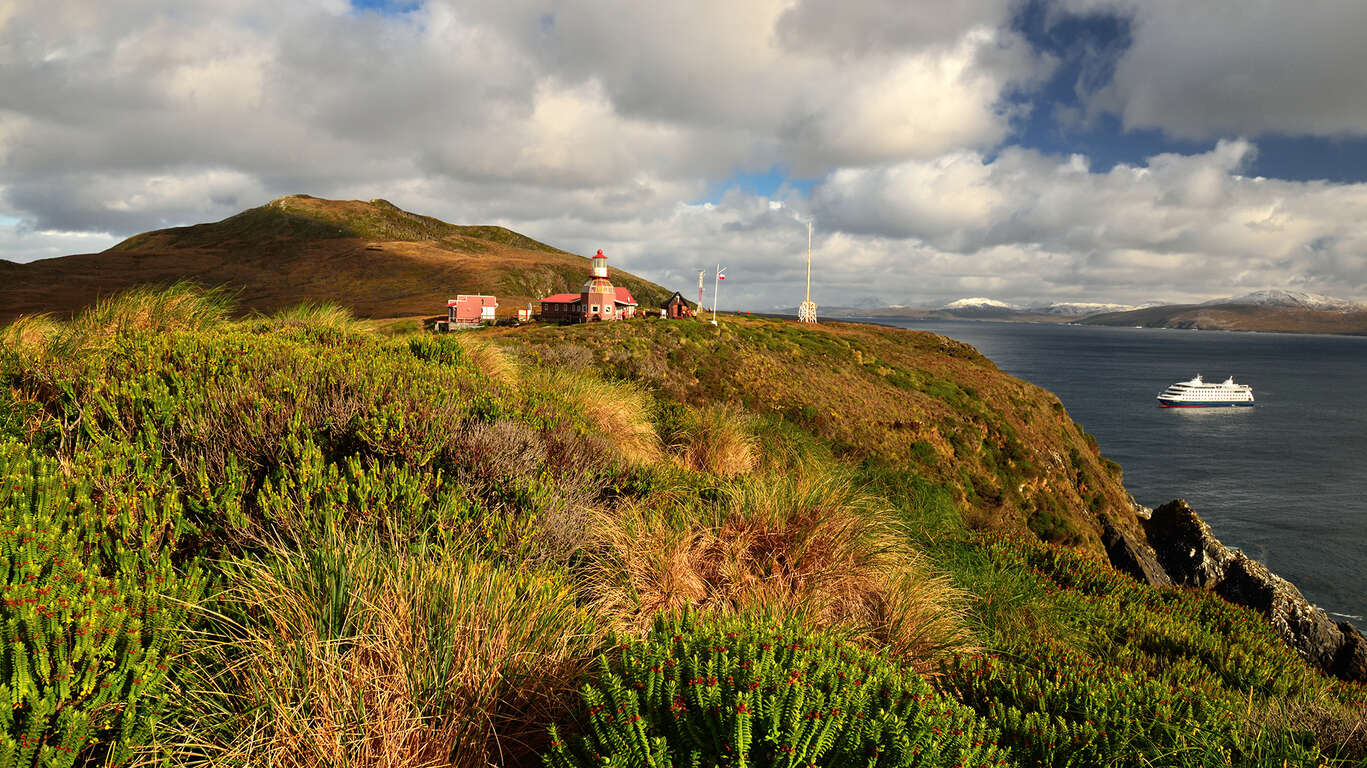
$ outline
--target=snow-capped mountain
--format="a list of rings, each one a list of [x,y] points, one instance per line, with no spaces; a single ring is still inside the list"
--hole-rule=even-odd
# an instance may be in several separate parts
[[[945,310],[966,309],[982,309],[1015,310],[1020,307],[993,299],[981,297],[959,299],[944,305],[940,308]]]
[[[1049,315],[1082,316],[1111,312],[1121,312],[1138,308],[1133,305],[1093,302],[1056,302],[1050,304],[1032,308],[1036,312]]]
[[[1283,307],[1324,311],[1349,312],[1367,309],[1367,305],[1357,302],[1330,296],[1303,292],[1272,289],[1252,292],[1241,296],[1217,299],[1205,302],[1202,306],[1238,306]]]

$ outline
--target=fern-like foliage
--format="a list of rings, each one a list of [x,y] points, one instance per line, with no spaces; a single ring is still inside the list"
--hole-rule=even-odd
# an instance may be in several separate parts
[[[658,768],[677,765],[794,768],[801,766],[888,768],[895,766],[1008,765],[994,733],[968,709],[937,693],[921,678],[904,672],[891,662],[834,638],[789,625],[756,622],[753,618],[686,616],[659,619],[645,640],[623,642],[599,660],[599,680],[582,688],[584,715],[575,739],[552,728],[551,745],[544,758],[548,768],[577,768],[588,765]]]

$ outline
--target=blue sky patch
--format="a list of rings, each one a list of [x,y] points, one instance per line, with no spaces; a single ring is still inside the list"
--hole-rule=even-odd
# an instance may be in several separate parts
[[[383,15],[400,15],[418,10],[422,4],[421,0],[350,0],[352,10],[360,12],[371,12]]]

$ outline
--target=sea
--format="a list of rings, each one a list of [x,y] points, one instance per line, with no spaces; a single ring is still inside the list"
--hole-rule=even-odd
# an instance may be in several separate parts
[[[1037,323],[859,318],[863,321],[934,332],[973,345],[1005,372],[1056,393],[1073,419],[1098,439],[1102,454],[1123,465],[1125,486],[1139,503],[1151,508],[1177,498],[1187,499],[1225,545],[1239,548],[1297,586],[1308,599],[1334,616],[1367,631],[1367,394],[1367,337],[1104,327]],[[1161,408],[1154,398],[1170,384],[1200,374],[1210,382],[1233,376],[1237,383],[1253,386],[1255,407],[1178,409]]]

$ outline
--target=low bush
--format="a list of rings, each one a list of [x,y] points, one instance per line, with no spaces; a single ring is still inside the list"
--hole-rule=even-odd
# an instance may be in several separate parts
[[[688,615],[674,619],[659,618],[645,639],[627,641],[600,660],[599,680],[582,688],[583,722],[566,734],[554,729],[545,761],[550,768],[601,766],[812,766],[876,768],[896,766],[1009,766],[1005,752],[996,745],[997,734],[967,709],[934,691],[923,679],[906,673],[896,664],[831,637],[790,624],[758,623],[743,617],[722,618]]]
[[[0,766],[124,765],[147,750],[166,711],[167,696],[186,607],[199,597],[203,582],[197,567],[178,574],[170,555],[185,522],[173,499],[145,496],[123,499],[103,498],[89,475],[69,479],[54,461],[33,455],[22,445],[0,442],[0,572],[5,578],[0,609]]]

